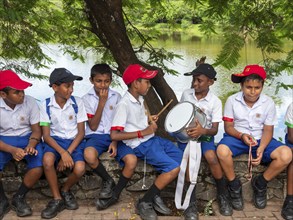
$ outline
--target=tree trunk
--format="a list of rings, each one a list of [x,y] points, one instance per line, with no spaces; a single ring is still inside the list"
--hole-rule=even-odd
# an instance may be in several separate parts
[[[105,47],[109,49],[118,65],[118,70],[122,73],[129,64],[139,63],[149,69],[158,69],[159,71],[158,75],[153,79],[151,81],[153,87],[149,91],[145,98],[151,114],[157,114],[169,100],[173,99],[172,103],[164,113],[160,117],[158,124],[159,128],[157,134],[166,137],[166,133],[164,130],[164,123],[167,112],[178,102],[174,92],[173,91],[164,79],[162,70],[144,63],[137,58],[127,34],[122,11],[122,0],[105,1],[103,0],[84,0],[86,4],[86,12],[94,34],[96,34]]]

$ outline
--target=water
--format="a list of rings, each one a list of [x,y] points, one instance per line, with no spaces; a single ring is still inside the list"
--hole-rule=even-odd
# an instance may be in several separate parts
[[[169,40],[156,42],[158,45],[163,46],[166,50],[175,52],[183,56],[183,60],[179,59],[175,59],[173,63],[165,63],[170,67],[179,72],[179,76],[165,75],[165,79],[174,91],[179,100],[184,89],[190,88],[191,82],[191,76],[184,76],[183,73],[191,71],[195,68],[195,61],[202,56],[207,56],[206,63],[213,63],[217,53],[220,51],[221,46],[221,42],[217,40],[176,41],[169,39]],[[90,70],[95,63],[97,59],[93,54],[87,53],[85,64],[77,60],[72,60],[70,56],[66,55],[59,51],[57,45],[53,45],[45,48],[45,52],[57,62],[49,67],[51,68],[41,70],[42,74],[49,76],[54,68],[64,67],[71,71],[73,74],[82,76],[85,78],[81,81],[75,81],[75,85],[73,95],[82,96],[92,87],[91,83],[89,82]],[[232,84],[230,80],[230,75],[233,73],[242,71],[245,65],[259,63],[261,59],[261,53],[252,45],[248,45],[246,50],[242,50],[242,56],[239,65],[231,71],[227,71],[226,69],[220,67],[216,67],[217,75],[218,80],[215,83],[211,88],[212,91],[219,96],[223,103],[226,99],[229,92],[239,90],[239,85]],[[274,137],[278,139],[284,137],[284,131],[285,127],[284,122],[284,117],[287,107],[292,101],[292,90],[281,89],[277,95],[274,95],[275,90],[275,86],[265,86],[263,92],[273,97],[276,102],[277,109],[278,121],[274,131]],[[26,90],[26,94],[32,95],[39,100],[43,100],[53,94],[53,90],[48,85],[48,81],[35,79],[25,79],[33,83],[33,86]],[[293,84],[293,79],[283,72],[282,75],[274,80],[289,84]],[[127,88],[119,77],[118,80],[122,86],[114,88],[123,95]],[[219,132],[215,139],[218,141],[221,139],[223,132],[223,123],[220,123]]]

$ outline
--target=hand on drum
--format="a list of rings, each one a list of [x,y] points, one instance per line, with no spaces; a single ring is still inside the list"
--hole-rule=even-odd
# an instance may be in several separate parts
[[[205,130],[196,118],[195,121],[196,119],[196,124],[195,122],[196,126],[194,127],[190,127],[186,128],[187,135],[193,138],[193,139],[196,138],[197,138],[204,134]]]

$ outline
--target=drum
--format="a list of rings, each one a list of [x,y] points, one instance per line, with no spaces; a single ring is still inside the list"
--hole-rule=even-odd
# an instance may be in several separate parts
[[[166,117],[164,127],[165,125],[165,130],[172,136],[176,138],[179,141],[183,143],[187,143],[191,139],[196,141],[199,137],[195,138],[197,139],[192,139],[191,137],[187,135],[186,129],[191,127],[195,127],[196,125],[196,118],[203,128],[204,127],[205,127],[207,123],[206,115],[205,114],[200,108],[196,107],[193,103],[186,101],[179,103],[172,108],[169,112]]]

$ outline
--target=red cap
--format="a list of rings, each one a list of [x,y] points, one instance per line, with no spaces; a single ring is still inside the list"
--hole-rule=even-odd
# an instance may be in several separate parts
[[[148,70],[142,66],[138,64],[130,64],[126,69],[123,74],[123,80],[125,83],[127,85],[136,80],[140,78],[147,79],[151,79],[155,77],[157,75],[158,71],[156,70]]]
[[[248,76],[252,74],[256,74],[259,75],[264,81],[266,78],[266,73],[263,67],[258,65],[247,65],[244,69],[242,73],[238,73],[232,74],[231,78],[232,82],[236,83],[240,83],[243,77],[244,77]]]
[[[2,70],[4,71],[0,71],[0,90],[5,89],[3,88],[9,87],[18,90],[23,90],[32,85],[32,84],[22,80],[16,73],[11,70]]]

